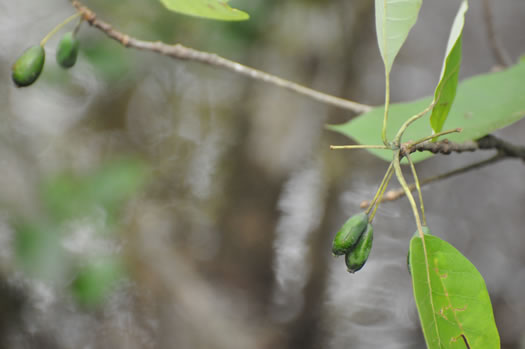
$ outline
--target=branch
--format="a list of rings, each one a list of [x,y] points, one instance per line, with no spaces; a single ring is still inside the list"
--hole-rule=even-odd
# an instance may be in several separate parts
[[[417,151],[429,151],[434,153],[447,154],[454,152],[460,153],[467,151],[471,152],[478,150],[498,150],[497,154],[490,158],[482,161],[435,176],[424,179],[420,181],[420,185],[422,186],[461,174],[498,162],[505,159],[513,158],[520,159],[525,162],[525,146],[517,146],[502,140],[492,135],[488,135],[476,141],[472,141],[459,144],[450,142],[446,140],[434,143],[426,143],[420,144],[408,149],[406,144],[402,149],[402,154],[411,153]],[[394,201],[404,196],[406,192],[401,188],[387,191],[383,197],[382,202],[390,201]],[[366,209],[371,204],[366,200],[361,202],[360,207]],[[417,185],[413,183],[408,186],[410,191],[414,191]]]
[[[491,135],[487,135],[475,141],[469,141],[462,143],[454,143],[447,140],[436,142],[427,142],[411,146],[409,142],[403,145],[401,153],[402,156],[418,151],[420,152],[427,151],[437,154],[443,154],[447,155],[453,153],[471,152],[479,150],[496,150],[501,153],[506,157],[516,158],[520,158],[525,161],[525,146],[517,146]]]
[[[196,50],[179,44],[169,45],[159,41],[153,42],[140,40],[116,30],[108,23],[98,19],[95,13],[77,0],[73,0],[72,4],[82,15],[84,20],[88,22],[91,26],[100,30],[110,37],[124,46],[142,50],[155,52],[176,59],[193,61],[225,69],[253,79],[266,82],[295,92],[320,102],[358,113],[364,113],[371,110],[372,106],[359,103],[320,92],[298,84],[224,58],[215,54]]]
[[[507,157],[500,155],[502,154],[498,154],[493,157],[479,162],[474,163],[465,167],[460,168],[432,177],[426,178],[420,181],[420,186],[422,187],[428,184],[448,178],[477,169],[502,160]],[[389,190],[383,197],[382,202],[393,201],[397,200],[406,195],[402,187],[397,189]],[[369,202],[366,200],[361,202],[360,207],[364,209],[369,206]],[[414,191],[417,187],[415,183],[411,183],[408,187],[410,191]]]

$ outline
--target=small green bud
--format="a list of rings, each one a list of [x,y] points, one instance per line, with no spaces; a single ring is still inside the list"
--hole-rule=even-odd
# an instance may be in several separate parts
[[[372,247],[373,237],[373,228],[371,224],[368,224],[365,231],[360,238],[356,245],[351,251],[346,254],[345,260],[348,272],[354,273],[362,268],[366,262],[369,256]]]
[[[333,241],[332,251],[335,256],[341,255],[345,254],[353,248],[365,230],[367,226],[368,222],[368,216],[365,212],[358,214],[354,215],[348,219],[337,233]]]
[[[35,82],[43,70],[45,59],[45,51],[43,47],[38,44],[27,49],[16,61],[12,67],[12,79],[17,86],[18,87],[23,87],[28,86]]]
[[[65,68],[69,68],[73,66],[76,62],[78,54],[79,48],[79,41],[75,37],[73,32],[67,32],[60,40],[57,48],[56,57],[57,62],[61,67]]]

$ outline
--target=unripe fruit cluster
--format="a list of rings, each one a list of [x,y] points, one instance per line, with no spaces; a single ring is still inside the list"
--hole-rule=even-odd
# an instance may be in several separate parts
[[[45,61],[45,51],[43,45],[35,45],[26,50],[16,61],[12,67],[12,79],[17,87],[24,87],[33,84],[38,78],[43,70]],[[56,56],[57,63],[64,68],[71,68],[75,63],[78,55],[79,43],[73,32],[68,32],[63,36],[58,45]]]
[[[371,251],[373,238],[373,228],[369,220],[368,214],[364,213],[360,213],[353,216],[348,219],[337,233],[333,241],[332,250],[334,256],[345,255],[345,260],[348,272],[353,273],[361,269],[366,262]]]

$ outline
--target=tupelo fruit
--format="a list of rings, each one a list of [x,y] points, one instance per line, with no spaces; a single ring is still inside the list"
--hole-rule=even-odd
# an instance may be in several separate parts
[[[367,224],[365,231],[360,238],[354,248],[350,251],[346,253],[345,260],[348,272],[354,273],[362,268],[366,262],[369,256],[372,247],[373,237],[373,228],[371,224]]]
[[[43,69],[45,61],[45,49],[40,45],[36,45],[27,49],[15,62],[12,67],[12,79],[17,86],[18,87],[23,87],[28,86],[34,83],[40,75]]]
[[[365,212],[358,214],[354,215],[348,219],[337,233],[333,241],[332,252],[334,256],[342,255],[352,250],[367,227],[368,221],[368,216]]]
[[[79,42],[76,38],[73,32],[67,32],[63,36],[59,42],[56,53],[56,59],[58,64],[62,67],[67,69],[72,67],[76,62],[78,54],[79,48]]]

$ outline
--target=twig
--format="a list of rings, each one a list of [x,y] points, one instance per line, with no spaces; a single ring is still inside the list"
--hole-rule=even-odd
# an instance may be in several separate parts
[[[495,149],[507,157],[520,158],[525,162],[525,147],[512,144],[496,137],[491,135],[488,135],[476,141],[479,149],[484,150]]]
[[[525,162],[525,147],[515,145],[491,135],[487,135],[475,141],[469,141],[462,143],[454,143],[447,140],[436,142],[428,142],[419,144],[412,146],[408,142],[402,149],[401,155],[408,153],[428,151],[437,154],[443,154],[447,155],[452,153],[471,152],[479,150],[497,150],[502,153],[507,157],[520,158]]]
[[[435,176],[423,179],[419,182],[421,187],[428,184],[448,178],[470,171],[476,169],[480,168],[499,161],[508,157],[498,154],[490,158],[479,162],[477,162],[472,164],[465,167],[459,168],[452,171],[448,172]],[[404,196],[405,194],[404,190],[401,188],[388,191],[383,197],[383,201],[394,201]],[[414,191],[417,187],[415,183],[413,183],[408,186],[410,191]],[[361,202],[361,208],[365,203],[366,202]]]
[[[510,65],[511,62],[507,53],[503,48],[499,41],[495,31],[493,17],[491,8],[490,4],[490,0],[483,0],[483,9],[484,19],[486,24],[486,28],[489,44],[491,48],[493,54],[498,64],[505,67]]]
[[[415,166],[412,160],[411,159],[410,155],[407,155],[406,157],[408,161],[413,175],[415,188],[417,189],[420,205],[421,216],[422,220],[422,225],[425,226],[427,225],[423,198],[422,195],[421,186],[417,173]]]
[[[417,142],[410,142],[410,147],[414,146],[418,144],[424,143],[431,140],[435,140],[438,138],[451,133],[455,133],[462,132],[462,129],[460,128],[457,128],[453,129],[436,133],[418,140]]]
[[[384,145],[341,145],[343,146],[330,145],[330,149],[332,150],[347,149],[390,149],[390,148]]]
[[[422,152],[427,151],[436,154],[442,154],[446,155],[450,154],[454,152],[458,153],[465,152],[471,152],[481,149],[476,141],[469,141],[462,143],[453,143],[446,139],[441,141],[435,142],[428,142],[412,145],[409,143],[404,144],[402,147],[401,156],[406,156],[407,152],[409,154],[415,152]]]
[[[467,142],[460,144],[450,142],[446,140],[434,143],[429,143],[419,144],[409,149],[403,147],[401,150],[401,155],[405,155],[407,152],[411,153],[417,151],[429,151],[434,153],[447,154],[454,152],[460,153],[467,151],[471,152],[478,150],[495,150],[499,151],[496,155],[488,159],[439,175],[421,180],[420,185],[422,186],[476,169],[480,168],[505,159],[513,158],[520,159],[525,162],[525,147],[514,145],[491,135],[488,135],[476,141]],[[402,188],[390,190],[384,194],[383,201],[394,201],[404,196],[405,194]],[[369,208],[370,202],[366,200],[361,202],[360,207],[364,209]],[[411,192],[416,189],[416,184],[413,183],[408,186]]]
[[[108,23],[98,19],[95,13],[77,0],[73,0],[72,4],[83,16],[84,20],[124,46],[142,50],[155,52],[176,59],[193,61],[225,69],[253,79],[266,82],[295,92],[320,102],[358,113],[364,113],[371,110],[372,106],[359,103],[320,92],[298,84],[224,58],[215,54],[201,51],[186,47],[180,44],[171,45],[158,41],[154,42],[148,41],[143,41],[116,30]]]

